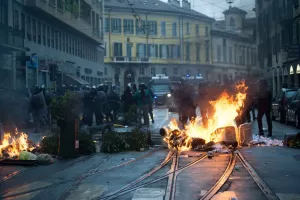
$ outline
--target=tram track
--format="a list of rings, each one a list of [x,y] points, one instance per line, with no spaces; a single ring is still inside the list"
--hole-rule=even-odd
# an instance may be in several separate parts
[[[179,160],[180,156],[180,153],[176,152],[173,152],[170,160],[167,155],[166,159],[158,166],[149,172],[151,173],[147,173],[138,178],[138,179],[127,185],[102,197],[97,198],[97,200],[110,200],[115,199],[126,194],[149,185],[153,184],[168,178],[168,187],[167,192],[165,196],[170,198],[165,198],[165,200],[173,200],[175,197],[176,187],[176,177],[183,171],[188,168],[193,166],[201,161],[206,158],[208,158],[206,154],[201,155],[201,156],[193,161],[190,162],[184,166],[180,167],[178,167]],[[148,178],[149,178],[155,173],[162,169],[171,159],[172,161],[171,169],[167,172],[167,173],[147,182],[140,184],[138,183],[140,183]]]
[[[121,167],[128,165],[132,163],[150,156],[151,155],[155,152],[160,150],[162,148],[160,147],[154,149],[147,153],[135,159],[110,167],[102,169],[101,168],[103,164],[109,160],[111,156],[110,154],[106,156],[106,157],[89,169],[87,173],[85,173],[78,177],[73,179],[75,182],[70,189],[66,191],[59,199],[66,199],[71,191],[72,191],[85,179],[93,175],[105,172]],[[14,184],[14,188],[11,188],[1,192],[0,197],[6,196],[9,193],[15,190],[24,186],[40,180],[44,180],[51,177],[52,176],[73,166],[77,163],[82,162],[88,161],[89,159],[93,157],[93,154],[82,159],[79,159],[71,163],[65,167],[53,172],[53,171],[41,176],[39,176],[33,180],[27,182],[23,184],[15,185]],[[9,176],[9,178],[3,179],[3,181],[0,180],[0,186],[4,182],[20,174],[29,169],[30,168],[25,168],[25,170],[15,175]],[[46,189],[55,186],[47,186],[49,187],[40,188],[42,189]],[[28,190],[30,191],[26,191],[26,193],[29,193],[33,191]],[[18,195],[21,195],[25,192],[23,192]],[[15,195],[13,196],[19,196],[17,195],[19,194]],[[40,189],[36,189],[34,190],[38,190]]]
[[[252,167],[245,159],[239,151],[234,151],[236,152],[232,152],[229,163],[228,163],[227,167],[219,179],[208,192],[201,197],[200,200],[209,200],[213,198],[220,190],[228,180],[233,171],[234,168],[236,164],[237,159],[241,162],[243,166],[247,171],[260,189],[268,200],[280,200],[276,195],[267,185],[260,177]]]

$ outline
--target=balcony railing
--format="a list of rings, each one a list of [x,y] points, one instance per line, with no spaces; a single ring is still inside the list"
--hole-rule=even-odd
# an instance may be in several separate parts
[[[112,62],[117,63],[149,63],[152,61],[147,57],[131,57],[119,56],[115,56],[112,58]]]
[[[0,45],[5,45],[12,48],[19,48],[23,49],[24,47],[24,33],[20,30],[14,29],[14,28],[7,25],[0,24]]]

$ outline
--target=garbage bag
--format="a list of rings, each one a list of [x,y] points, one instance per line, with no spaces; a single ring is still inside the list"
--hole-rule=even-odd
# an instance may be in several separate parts
[[[41,163],[48,163],[46,164],[50,163],[54,163],[52,162],[54,161],[51,155],[47,154],[41,154],[37,156],[37,160]]]
[[[22,151],[19,156],[19,159],[22,160],[37,160],[37,156],[34,154],[26,151]]]

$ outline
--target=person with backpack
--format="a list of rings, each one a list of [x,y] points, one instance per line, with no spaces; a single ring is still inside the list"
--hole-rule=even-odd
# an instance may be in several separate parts
[[[258,90],[257,105],[258,112],[257,119],[259,132],[259,136],[264,136],[262,121],[262,118],[264,114],[266,117],[268,128],[268,133],[267,137],[272,137],[272,121],[271,117],[272,103],[272,94],[269,88],[268,89],[267,81],[264,79],[260,79],[259,82]]]

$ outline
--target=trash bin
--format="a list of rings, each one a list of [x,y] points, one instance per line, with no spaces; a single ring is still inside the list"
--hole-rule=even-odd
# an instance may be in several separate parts
[[[60,128],[59,147],[59,156],[65,158],[73,158],[78,156],[79,154],[79,142],[78,138],[79,124],[79,120],[60,120],[59,119],[58,124]]]

